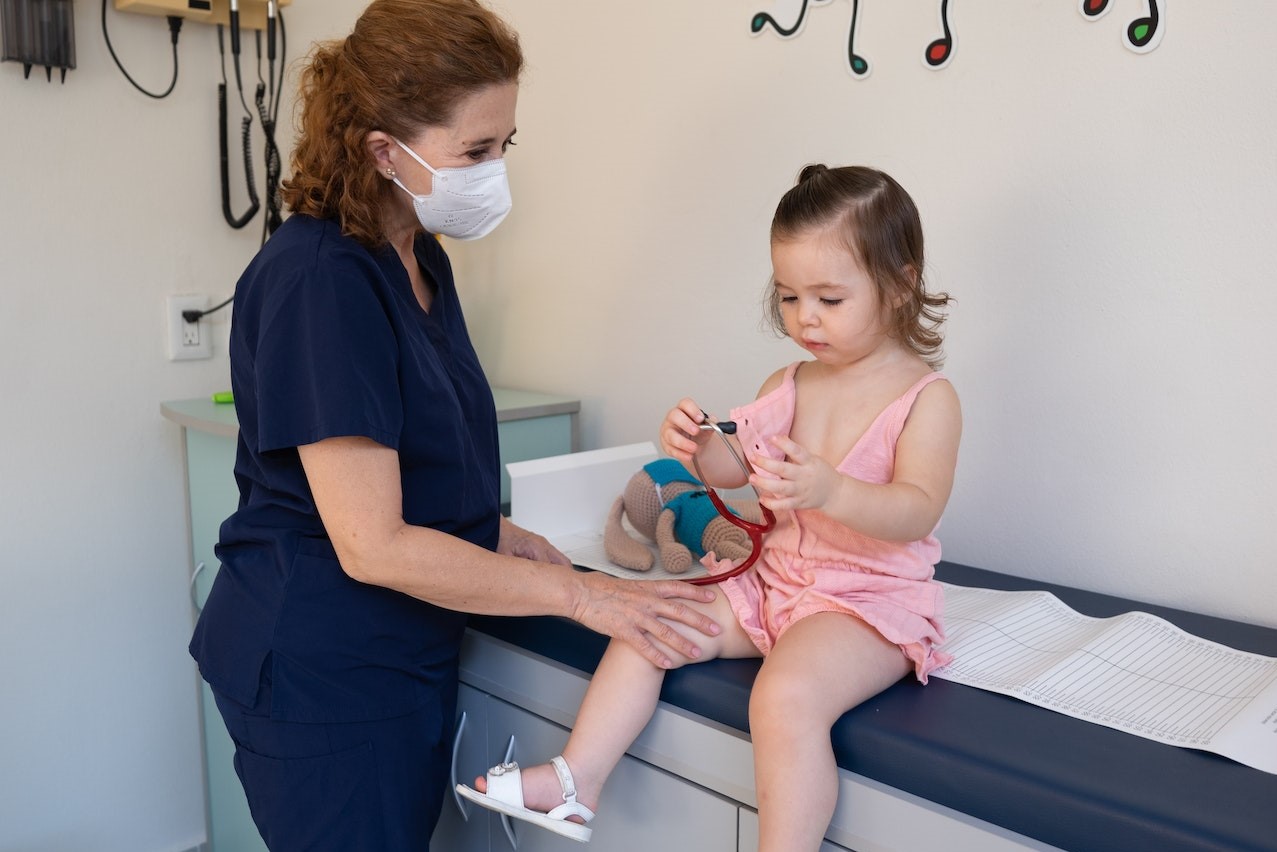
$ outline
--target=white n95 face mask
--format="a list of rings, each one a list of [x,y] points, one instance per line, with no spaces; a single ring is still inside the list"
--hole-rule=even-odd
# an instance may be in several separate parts
[[[424,230],[460,240],[474,240],[490,234],[511,210],[512,202],[504,159],[493,159],[467,167],[435,169],[399,140],[394,139],[398,145],[433,175],[433,187],[430,195],[420,195],[410,192],[397,176],[392,179],[396,185],[412,196],[416,215]]]

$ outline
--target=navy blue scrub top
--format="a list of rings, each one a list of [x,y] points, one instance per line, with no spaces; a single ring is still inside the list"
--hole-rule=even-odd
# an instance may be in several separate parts
[[[295,214],[272,236],[237,283],[229,349],[233,389],[240,428],[235,474],[241,496],[238,510],[222,525],[216,553],[222,564],[189,646],[205,680],[225,695],[251,707],[268,658],[272,718],[305,722],[342,722],[386,718],[415,709],[455,688],[458,649],[466,617],[381,587],[357,583],[343,572],[318,514],[296,447],[336,436],[364,436],[399,451],[405,522],[444,531],[492,551],[499,536],[499,470],[496,417],[492,395],[467,333],[447,256],[434,238],[418,237],[416,259],[437,288],[429,314],[420,307],[398,254],[389,246],[374,251],[341,234],[337,223]]]

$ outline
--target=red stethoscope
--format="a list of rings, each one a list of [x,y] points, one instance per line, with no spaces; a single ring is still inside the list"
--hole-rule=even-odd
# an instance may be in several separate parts
[[[752,548],[748,557],[729,571],[691,579],[685,582],[695,585],[710,585],[740,575],[754,564],[761,554],[763,536],[775,527],[776,519],[773,511],[759,503],[763,521],[757,524],[741,517],[730,510],[711,486],[707,483],[694,454],[692,460],[693,466],[712,504],[720,515],[748,535]],[[707,414],[706,418],[699,428],[704,431],[712,431],[720,437],[731,455],[748,479],[751,469],[737,451],[727,436],[736,433],[736,424],[732,421],[711,422]]]

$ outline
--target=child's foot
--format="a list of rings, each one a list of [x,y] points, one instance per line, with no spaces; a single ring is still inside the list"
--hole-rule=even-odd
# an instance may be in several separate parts
[[[474,789],[458,783],[457,793],[485,808],[531,823],[578,841],[587,842],[593,832],[586,824],[594,818],[594,811],[579,800],[575,780],[564,759],[560,755],[547,764],[530,767],[525,774],[516,763],[503,763],[491,768],[486,777],[476,779]],[[597,803],[597,792],[588,797],[591,804]]]
[[[531,810],[546,813],[564,803],[564,792],[557,773],[551,764],[545,763],[521,769],[521,776],[524,802],[524,806]],[[577,790],[577,801],[593,810],[597,805],[597,797],[585,798],[583,791]],[[473,787],[481,793],[487,793],[487,780],[483,777],[476,777]],[[584,824],[584,820],[578,816],[570,816],[571,821]]]

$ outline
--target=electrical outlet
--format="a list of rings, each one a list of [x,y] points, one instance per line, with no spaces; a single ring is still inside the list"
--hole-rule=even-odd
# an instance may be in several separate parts
[[[207,308],[207,297],[203,295],[177,295],[167,297],[166,302],[167,321],[168,325],[167,334],[168,355],[170,360],[206,359],[212,356],[208,330],[202,321],[189,322],[182,316],[183,312],[193,310],[199,311]]]

